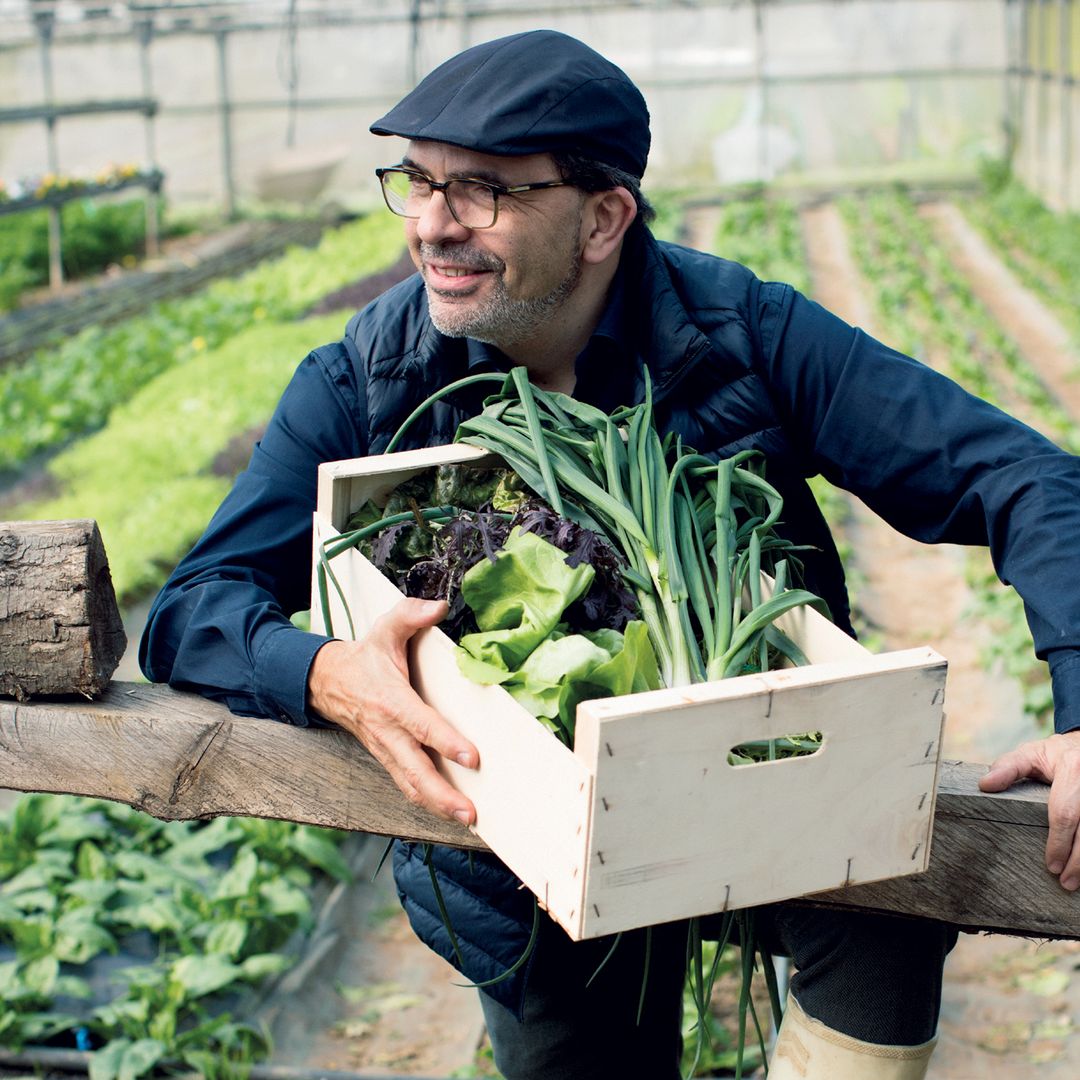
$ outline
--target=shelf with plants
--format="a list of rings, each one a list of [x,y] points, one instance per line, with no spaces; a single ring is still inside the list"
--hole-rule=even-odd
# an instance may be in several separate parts
[[[160,193],[165,175],[157,168],[144,168],[134,165],[123,165],[108,169],[91,178],[86,177],[46,174],[39,178],[8,185],[0,181],[0,217],[50,207],[59,207],[74,200],[114,194],[128,189],[143,188],[156,195]]]

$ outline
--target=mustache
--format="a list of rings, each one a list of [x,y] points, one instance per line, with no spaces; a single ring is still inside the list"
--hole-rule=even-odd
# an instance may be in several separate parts
[[[485,270],[499,272],[505,271],[505,263],[496,256],[457,245],[434,245],[421,242],[419,251],[423,263],[439,263],[443,262],[476,270]]]

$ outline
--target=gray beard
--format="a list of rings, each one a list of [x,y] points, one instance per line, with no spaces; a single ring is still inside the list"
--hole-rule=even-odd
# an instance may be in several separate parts
[[[575,253],[569,253],[567,275],[553,290],[544,296],[518,300],[508,297],[502,277],[496,276],[494,288],[481,306],[460,309],[451,306],[437,310],[429,293],[429,313],[433,324],[440,333],[450,337],[466,337],[504,349],[531,337],[556,314],[578,285],[581,275],[581,262]],[[477,259],[478,267],[498,272],[504,269],[503,263]],[[437,258],[438,247],[422,248],[424,256]],[[455,253],[459,262],[462,254]]]

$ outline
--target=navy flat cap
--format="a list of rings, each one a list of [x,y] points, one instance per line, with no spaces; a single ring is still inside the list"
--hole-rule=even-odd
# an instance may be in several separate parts
[[[623,71],[582,42],[556,31],[540,30],[518,34],[477,45],[451,58],[426,76],[413,91],[369,129],[375,134],[441,142],[494,155],[521,155],[540,152],[571,152],[641,177],[645,169],[650,142],[648,110],[643,95]]]

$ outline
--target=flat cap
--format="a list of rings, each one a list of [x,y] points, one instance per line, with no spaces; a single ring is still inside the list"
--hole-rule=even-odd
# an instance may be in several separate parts
[[[551,30],[536,30],[497,39],[470,48],[441,64],[385,116],[371,126],[372,133],[441,142],[493,155],[520,155],[542,152],[571,152],[641,177],[644,173],[650,144],[649,113],[641,92],[622,70],[576,38]]]

